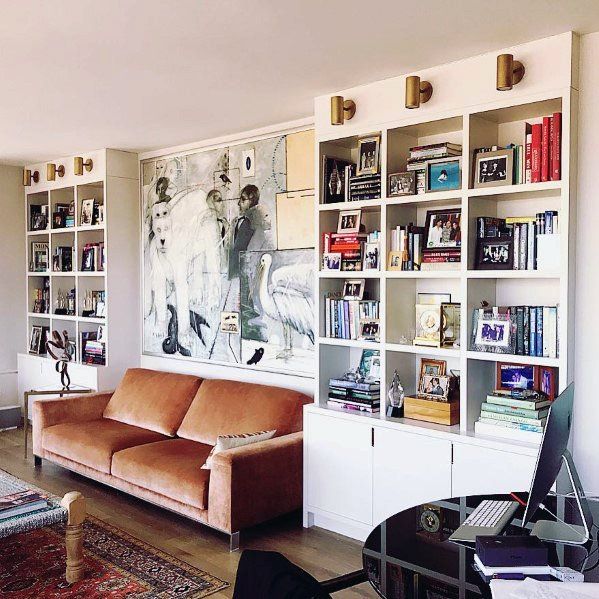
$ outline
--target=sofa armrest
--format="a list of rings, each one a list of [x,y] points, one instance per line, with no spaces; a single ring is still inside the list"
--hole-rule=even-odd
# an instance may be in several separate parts
[[[100,419],[112,395],[113,391],[81,395],[55,399],[35,400],[33,404],[32,425],[33,454],[43,457],[42,440],[42,430],[57,424],[73,422],[83,422]]]
[[[209,485],[208,519],[210,525],[231,533],[300,508],[302,504],[303,486],[303,432],[297,432],[257,443],[220,452],[213,457]]]

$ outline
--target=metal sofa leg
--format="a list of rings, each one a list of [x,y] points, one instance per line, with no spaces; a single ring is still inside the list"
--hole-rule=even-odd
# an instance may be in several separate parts
[[[230,552],[236,551],[239,550],[240,542],[240,533],[238,530],[237,532],[231,533],[230,536]]]
[[[42,466],[42,459],[40,456],[34,455],[34,465],[36,468]]]

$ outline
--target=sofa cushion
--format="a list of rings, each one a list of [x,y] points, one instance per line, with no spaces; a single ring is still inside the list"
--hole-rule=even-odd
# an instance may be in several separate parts
[[[201,383],[201,379],[194,376],[143,369],[129,369],[112,396],[105,410],[103,416],[117,421],[173,436],[181,423]]]
[[[241,382],[215,379],[207,379],[201,385],[176,434],[180,437],[215,446],[218,435],[242,434],[252,431],[276,430],[276,437],[302,430],[302,406],[312,401],[309,397],[293,390]]]
[[[114,453],[126,448],[166,439],[164,435],[155,432],[107,419],[100,419],[86,422],[59,424],[43,429],[42,436],[42,444],[43,450],[48,451],[102,472],[109,474],[111,470],[111,461]]]
[[[114,455],[112,463],[112,475],[131,483],[180,502],[201,509],[208,509],[208,487],[210,471],[201,468],[212,449],[211,446],[183,439],[170,439],[123,450]]]

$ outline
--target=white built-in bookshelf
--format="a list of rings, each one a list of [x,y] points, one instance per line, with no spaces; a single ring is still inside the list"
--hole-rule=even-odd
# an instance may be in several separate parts
[[[329,125],[330,95],[316,98],[317,196],[315,241],[317,249],[317,369],[315,403],[305,409],[305,491],[304,524],[316,524],[360,539],[383,518],[407,505],[477,490],[476,479],[492,486],[494,469],[498,483],[488,491],[514,490],[530,478],[537,450],[536,445],[474,434],[474,427],[486,395],[494,390],[497,362],[558,367],[560,391],[572,380],[573,256],[570,250],[575,229],[576,147],[577,93],[575,83],[576,37],[567,34],[417,73],[434,85],[433,99],[416,110],[404,110],[404,76],[334,93],[356,101],[356,116],[342,126]],[[559,212],[560,262],[556,270],[475,270],[477,216],[499,217],[528,216],[551,209]],[[474,189],[470,178],[474,148],[524,142],[524,123],[536,123],[555,112],[562,112],[561,180]],[[547,358],[471,351],[472,315],[485,299],[490,306],[559,305],[558,358]],[[462,236],[460,268],[449,271],[390,271],[386,268],[392,228],[410,223],[424,227],[427,210],[460,207]],[[386,416],[387,390],[396,369],[407,395],[417,392],[421,358],[445,359],[448,370],[460,371],[460,422],[452,427]],[[405,171],[410,147],[449,141],[463,147],[460,189],[397,197],[387,197],[388,174]],[[357,162],[359,138],[380,134],[381,200],[322,204],[322,156]],[[381,230],[381,271],[333,272],[322,270],[323,233],[336,231],[339,211],[359,209],[367,232]],[[342,291],[344,279],[365,279],[366,298],[380,301],[380,342],[325,337],[325,295]],[[372,415],[327,406],[329,380],[357,367],[365,348],[379,349],[381,362],[381,411]],[[404,342],[415,331],[415,305],[420,292],[451,294],[451,301],[460,303],[461,326],[459,347],[426,347]],[[525,79],[509,92],[497,92],[494,84],[496,55],[510,51],[527,66]],[[354,480],[345,484],[341,472],[353,472]],[[360,496],[354,502],[343,499],[353,492]]]

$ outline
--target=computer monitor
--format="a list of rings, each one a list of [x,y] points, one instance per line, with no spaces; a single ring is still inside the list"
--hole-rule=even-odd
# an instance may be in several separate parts
[[[567,448],[571,428],[574,392],[573,382],[554,400],[550,407],[538,456],[523,520],[524,526],[530,521],[546,498],[556,480],[563,464],[568,472],[580,513],[584,525],[578,526],[562,522],[539,521],[535,524],[532,534],[545,540],[576,544],[584,544],[589,540],[592,523],[592,515],[570,453]]]

